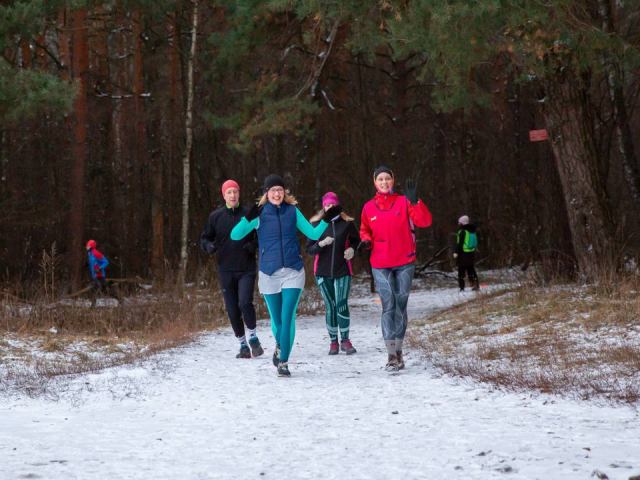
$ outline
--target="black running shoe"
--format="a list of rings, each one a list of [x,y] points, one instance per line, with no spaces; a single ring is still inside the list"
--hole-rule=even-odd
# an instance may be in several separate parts
[[[236,358],[251,358],[251,352],[249,348],[245,343],[241,344],[239,353],[236,356]]]
[[[251,355],[254,357],[258,357],[264,354],[264,350],[261,345],[259,340],[258,337],[254,337],[250,338],[249,343],[251,350]]]
[[[280,357],[280,346],[278,345],[276,345],[272,359],[273,365],[277,367],[278,367],[278,365]]]
[[[279,362],[278,366],[277,371],[279,377],[290,377],[291,375],[288,368],[288,363],[286,362]]]

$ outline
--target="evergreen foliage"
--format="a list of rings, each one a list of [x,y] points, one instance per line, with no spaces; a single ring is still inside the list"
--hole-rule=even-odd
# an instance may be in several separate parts
[[[0,59],[0,120],[4,122],[15,122],[26,119],[39,113],[48,113],[54,115],[61,115],[69,111],[72,106],[75,90],[73,86],[48,73],[35,70],[19,70],[10,67],[4,60]]]
[[[42,69],[38,70],[27,70],[12,62],[0,57],[0,122],[15,122],[32,116],[38,113],[44,112],[54,115],[60,115],[68,112],[71,107],[75,90],[74,86],[62,81],[59,76]],[[31,48],[29,44],[34,36],[44,31],[46,24],[66,2],[55,1],[31,0],[10,2],[0,7],[0,52],[25,43]]]

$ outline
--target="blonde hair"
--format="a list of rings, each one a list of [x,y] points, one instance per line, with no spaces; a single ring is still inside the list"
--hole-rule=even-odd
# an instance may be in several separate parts
[[[284,201],[289,204],[293,205],[297,205],[297,201],[294,196],[290,194],[289,190],[285,190],[284,193]],[[263,196],[258,200],[258,205],[262,206],[266,204],[268,200],[267,193],[265,192]]]
[[[313,222],[321,220],[325,213],[324,209],[320,209],[310,220],[310,222]],[[344,212],[340,212],[340,216],[345,222],[354,221],[354,218],[349,216]]]

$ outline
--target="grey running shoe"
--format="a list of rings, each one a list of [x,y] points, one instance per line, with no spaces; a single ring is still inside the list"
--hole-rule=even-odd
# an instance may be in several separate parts
[[[276,345],[272,359],[273,365],[277,367],[278,367],[278,365],[280,357],[280,346],[278,345]]]
[[[342,341],[340,349],[348,355],[351,355],[356,353],[357,351],[356,350],[349,339]]]
[[[290,377],[291,375],[288,368],[288,363],[286,362],[279,362],[278,366],[277,371],[279,377]]]
[[[236,356],[236,358],[251,358],[251,353],[249,348],[245,343],[241,344],[239,353]]]
[[[251,355],[254,357],[258,357],[264,354],[264,350],[261,345],[259,340],[258,337],[253,337],[249,340],[249,344],[251,349]]]

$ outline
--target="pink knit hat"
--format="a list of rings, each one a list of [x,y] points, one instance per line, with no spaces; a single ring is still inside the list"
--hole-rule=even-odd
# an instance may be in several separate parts
[[[225,193],[228,188],[234,187],[240,190],[238,183],[233,180],[228,180],[224,182],[222,186],[222,195],[224,196]]]
[[[466,215],[459,217],[458,223],[462,225],[467,225],[469,222],[469,217]]]
[[[334,205],[339,205],[339,199],[337,194],[333,192],[327,192],[322,198],[322,204],[323,208],[327,205],[329,204]]]

